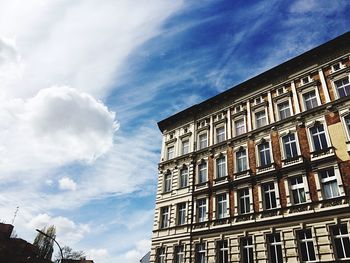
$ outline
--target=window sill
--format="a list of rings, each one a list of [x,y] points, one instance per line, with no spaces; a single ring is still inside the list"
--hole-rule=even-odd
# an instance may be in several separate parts
[[[260,174],[274,170],[275,170],[275,163],[270,163],[272,164],[262,166],[258,166],[257,169],[257,174]]]
[[[303,157],[300,155],[297,156],[292,158],[283,159],[282,162],[282,167],[285,167],[301,163],[303,162]]]
[[[251,176],[252,173],[250,169],[249,169],[239,172],[234,173],[234,176],[235,180],[242,179],[240,178],[245,178]]]
[[[214,184],[220,184],[228,182],[228,176],[227,175],[222,177],[216,178],[214,180]]]
[[[310,153],[311,157],[311,161],[312,161],[324,158],[331,156],[335,155],[334,154],[334,147],[328,147],[328,148],[311,152]]]

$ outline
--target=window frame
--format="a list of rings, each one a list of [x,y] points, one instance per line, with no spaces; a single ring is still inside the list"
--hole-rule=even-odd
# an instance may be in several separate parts
[[[215,143],[220,143],[225,141],[227,136],[226,135],[226,126],[225,124],[221,124],[216,126],[215,127]],[[218,133],[218,130],[221,129],[223,130],[223,133]],[[223,138],[219,137],[223,135]]]
[[[189,186],[189,168],[187,166],[183,166],[179,171],[179,175],[178,188],[179,189],[185,188]],[[184,174],[186,179],[186,180],[183,180]],[[185,181],[186,183],[184,186],[183,182]]]
[[[253,236],[245,236],[239,238],[240,252],[241,258],[240,262],[245,263],[253,263],[254,261],[254,251]],[[245,250],[247,250],[247,253],[246,253],[248,257],[246,260],[244,256],[245,254]],[[244,241],[247,241],[245,246]],[[251,257],[253,258],[250,258]]]
[[[195,218],[196,223],[202,223],[207,221],[208,219],[208,202],[207,197],[201,197],[194,200],[196,201],[195,214]],[[200,211],[204,212],[204,214],[202,213],[200,213]],[[201,216],[202,214],[202,218]],[[201,203],[202,202],[204,203]]]
[[[170,206],[164,206],[160,208],[160,229],[165,229],[169,227],[170,225]],[[167,211],[164,210],[166,209]]]
[[[261,191],[262,205],[261,209],[264,211],[272,210],[278,208],[279,208],[279,193],[278,184],[274,181],[269,181],[261,183],[260,187]],[[267,202],[266,196],[267,192],[269,195],[269,199],[267,199],[271,201],[270,207],[268,209],[267,206],[266,200]],[[264,188],[265,185],[273,185],[273,191],[270,189],[266,191]],[[274,201],[275,205],[276,206],[272,207],[272,200],[273,200],[270,193],[274,194]]]
[[[334,167],[330,167],[326,169],[323,169],[317,172],[318,174],[320,184],[323,200],[328,200],[342,196],[341,195],[341,190],[339,186],[338,179],[335,173]],[[329,182],[333,182],[335,184],[337,191],[337,195],[334,195],[332,186],[331,188],[330,188],[332,192],[332,196],[330,197],[325,195],[325,185],[329,185]],[[332,170],[333,175],[329,176],[329,173],[327,172],[331,171]],[[327,178],[323,178],[323,175],[327,175]],[[327,174],[322,174],[322,173],[326,173]]]
[[[186,202],[182,202],[177,204],[177,225],[180,226],[184,225],[188,222],[186,222],[187,212],[187,204]]]
[[[175,145],[169,145],[168,144],[166,153],[167,155],[166,154],[167,159],[165,160],[170,160],[174,158],[175,158]],[[169,150],[172,149],[172,151]]]
[[[208,135],[208,131],[206,130],[204,131],[203,131],[199,133],[198,132],[197,141],[198,141],[197,150],[201,150],[207,148],[209,144]],[[201,140],[202,135],[203,136],[205,136],[205,140]],[[203,141],[205,141],[205,145],[204,143],[202,144]]]
[[[202,185],[208,182],[208,164],[207,160],[202,159],[197,165],[197,171],[196,184],[198,185]],[[200,180],[200,179],[202,175],[202,171],[205,171],[205,175],[204,181]],[[201,166],[204,166],[205,164],[205,168],[201,168]]]
[[[267,234],[266,236],[268,251],[267,250],[268,254],[269,262],[274,263],[283,263],[283,249],[282,244],[283,246],[283,241],[280,233],[270,233],[272,234]],[[271,247],[274,246],[275,254],[277,260],[273,262],[272,258]],[[281,258],[279,259],[277,259],[278,253],[279,252],[277,250],[279,245]],[[270,236],[274,237],[274,241],[272,242],[268,241]],[[277,234],[280,240],[281,241],[277,241],[276,236],[277,238]]]
[[[220,180],[218,179],[223,179],[227,177],[227,158],[226,154],[221,153],[217,155],[215,159],[215,167],[214,169],[215,179]],[[222,159],[224,160],[223,164],[221,164],[223,167],[223,171],[220,169],[219,168],[218,160],[222,160]],[[219,175],[220,171],[222,171],[223,173],[220,177]]]
[[[301,106],[302,111],[307,111],[317,107],[321,105],[322,105],[319,93],[319,90],[317,86],[312,86],[301,90],[299,93],[299,101],[303,102],[301,104],[302,108]],[[308,109],[306,106],[306,103],[304,97],[305,93],[306,94],[311,92],[313,92],[315,93],[316,103],[317,101],[317,106],[313,106],[313,107]]]
[[[234,149],[234,167],[235,173],[244,173],[244,172],[249,170],[250,168],[249,169],[248,153],[248,149],[246,145],[245,146],[241,146]],[[245,167],[246,169],[239,170],[239,163],[241,163],[241,160],[245,160]],[[245,153],[245,157],[239,157],[238,154],[239,153],[244,151]]]
[[[293,109],[291,105],[291,101],[290,98],[285,98],[287,99],[281,99],[276,102],[276,111],[278,116],[278,120],[283,120],[288,118],[294,115],[293,113]],[[280,105],[281,106],[283,104],[288,104],[289,116],[286,116],[282,118],[281,113]]]
[[[267,139],[263,138],[258,142],[256,143],[256,147],[257,167],[268,167],[272,165],[273,165],[274,161],[272,153],[272,147],[271,142],[269,138]],[[270,163],[262,164],[260,152],[260,146],[264,144],[266,144],[268,145],[269,153]],[[265,157],[267,156],[264,153]],[[266,150],[263,151],[266,152]]]
[[[238,117],[234,119],[233,119],[232,123],[233,121],[233,135],[234,137],[239,136],[246,133],[247,132],[246,121],[246,117],[245,115],[242,117]],[[238,133],[238,128],[242,128],[241,127],[245,128],[243,129],[244,131]],[[238,122],[242,122],[244,124],[240,126],[237,125]]]
[[[251,201],[251,191],[250,187],[243,187],[239,189],[237,189],[237,207],[238,215],[243,215],[248,214],[252,212]],[[242,212],[242,207],[241,200],[243,200],[244,206],[244,212]],[[248,192],[248,194],[244,193],[244,195],[242,195],[240,194],[244,191],[247,190]],[[248,207],[248,211],[246,211],[247,209]],[[248,199],[248,204],[247,202]]]
[[[227,192],[219,192],[221,193],[216,193],[215,198],[215,208],[214,206],[215,211],[214,216],[213,214],[214,219],[222,219],[226,218],[230,216],[229,211],[229,197]],[[220,211],[220,204],[222,204],[222,211]],[[218,199],[222,197],[224,197],[224,199],[220,201],[220,199]],[[221,212],[223,213],[220,213]]]
[[[184,263],[185,261],[185,245],[181,244],[174,246],[174,263]],[[181,255],[180,257],[178,256]]]
[[[286,132],[281,132],[280,135],[281,156],[282,161],[286,160],[292,160],[296,159],[301,156],[299,141],[297,132],[295,131],[297,130],[289,130]],[[288,158],[287,155],[287,151],[284,139],[287,136],[291,136],[289,135],[294,135],[294,140],[296,148],[296,156],[295,156]]]
[[[332,88],[333,88],[336,99],[339,99],[344,97],[348,97],[350,94],[344,96],[340,96],[338,87],[336,86],[336,82],[347,78],[348,82],[348,85],[344,85],[340,87],[350,87],[350,74],[348,73],[344,73],[346,74],[340,74],[340,75],[333,78],[332,78],[331,82],[332,84]]]
[[[229,259],[229,251],[228,240],[220,240],[216,241],[216,263],[226,263],[230,262]],[[221,256],[223,257],[220,257]]]
[[[166,261],[166,248],[164,247],[158,247],[156,253],[156,263],[165,263]],[[159,253],[162,252],[162,254]]]
[[[317,255],[315,247],[314,236],[313,238],[312,232],[313,232],[311,228],[308,228],[304,229],[296,230],[295,233],[296,238],[298,245],[298,251],[300,262],[317,262]],[[313,261],[311,258],[309,248],[310,250],[309,244],[312,243],[311,245],[313,250]],[[307,256],[307,260],[303,260],[303,255],[306,254]],[[306,250],[304,254],[303,252],[303,243],[304,245]],[[311,237],[307,237],[308,231]],[[301,239],[301,234],[303,234],[303,236]]]
[[[266,106],[262,107],[264,108],[258,108],[254,110],[252,116],[253,114],[254,121],[253,121],[255,130],[268,125],[269,123],[268,111]],[[259,121],[264,118],[257,118],[257,114],[261,113],[264,112],[264,116],[265,122],[264,124],[259,124],[258,126],[258,121]]]
[[[339,224],[330,226],[330,231],[332,239],[333,248],[333,252],[337,260],[346,260],[350,259],[350,250],[348,255],[345,254],[347,254],[345,250],[344,242],[343,240],[347,238],[349,241],[350,244],[350,240],[349,225],[346,223],[341,223]],[[336,240],[339,239],[341,240],[342,250],[345,257],[340,257]],[[345,227],[347,233],[341,233],[341,228],[339,227]],[[338,230],[339,234],[335,235],[335,233],[334,233],[336,228],[338,228]]]
[[[181,154],[184,155],[189,153],[190,151],[190,142],[189,138],[185,138],[187,139],[183,139],[181,142]],[[186,144],[184,143],[187,143],[187,146],[185,147]],[[187,152],[184,150],[187,149]]]
[[[207,251],[205,242],[195,243],[195,263],[206,263],[207,261]],[[202,255],[200,258],[199,255]],[[201,259],[203,260],[200,260]]]
[[[299,175],[297,176],[293,176],[289,178],[288,179],[289,188],[290,194],[290,201],[292,205],[298,205],[303,204],[307,202],[307,191],[306,189],[304,180],[303,175]],[[297,191],[298,197],[299,202],[295,203],[294,193],[295,189]],[[299,190],[302,189],[304,193],[304,201],[301,201],[300,194]],[[292,181],[292,180],[297,179],[296,178],[301,179],[301,183],[297,181],[297,184],[293,184]]]
[[[170,193],[172,190],[172,174],[169,170],[168,172],[164,173],[163,178],[163,193]]]

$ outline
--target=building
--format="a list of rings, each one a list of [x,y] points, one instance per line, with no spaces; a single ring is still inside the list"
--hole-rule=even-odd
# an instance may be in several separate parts
[[[39,251],[37,247],[20,238],[12,237],[11,235],[13,231],[13,225],[8,224],[0,223],[0,262],[3,263],[52,263],[50,260],[43,259],[39,257]]]
[[[350,223],[350,95],[350,32],[336,38],[242,83],[216,96],[182,111],[158,123],[163,139],[159,168],[155,215],[150,262],[196,262],[334,262],[338,260],[350,260],[350,243],[349,239]]]

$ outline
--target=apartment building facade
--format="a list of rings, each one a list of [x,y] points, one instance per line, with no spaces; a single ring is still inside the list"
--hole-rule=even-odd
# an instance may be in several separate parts
[[[288,61],[199,104],[193,106],[157,123],[163,135],[163,141],[159,166],[158,184],[150,261],[159,263],[252,262],[330,262],[350,260],[350,64],[350,32],[341,36]]]

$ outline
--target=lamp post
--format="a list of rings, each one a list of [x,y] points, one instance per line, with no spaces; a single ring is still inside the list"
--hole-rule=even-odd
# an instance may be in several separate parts
[[[61,258],[60,262],[62,262],[64,258],[63,257],[63,253],[61,247],[57,241],[55,240],[56,239],[50,236],[38,229],[36,229],[36,231],[45,236],[49,238],[55,242],[59,248],[61,256]]]

